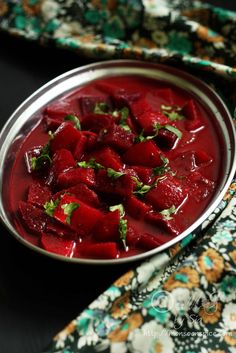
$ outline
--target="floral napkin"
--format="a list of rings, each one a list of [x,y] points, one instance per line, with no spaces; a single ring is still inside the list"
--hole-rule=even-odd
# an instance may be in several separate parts
[[[236,185],[234,179],[223,200],[198,233],[192,234],[171,248],[149,259],[138,267],[125,274],[114,283],[62,331],[53,340],[44,353],[108,352],[115,353],[213,353],[236,352],[236,200],[235,192]],[[201,78],[215,88],[225,101],[233,114],[236,98],[236,13],[232,12],[196,1],[184,0],[93,0],[89,1],[77,0],[0,0],[0,29],[9,33],[52,46],[67,48],[81,55],[99,60],[124,58],[160,62],[179,67]]]

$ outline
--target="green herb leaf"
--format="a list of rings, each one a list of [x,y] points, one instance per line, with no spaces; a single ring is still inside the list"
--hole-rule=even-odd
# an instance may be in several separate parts
[[[43,167],[49,163],[51,163],[52,162],[50,156],[47,154],[42,154],[38,157],[32,157],[31,160],[31,168],[33,171],[41,169]]]
[[[56,201],[50,200],[50,201],[45,203],[43,207],[44,207],[45,211],[46,214],[52,217],[53,217],[54,212],[60,201],[59,199],[54,200]]]
[[[179,129],[174,126],[168,124],[164,125],[162,125],[158,123],[157,122],[154,126],[155,130],[156,129],[158,135],[158,133],[160,129],[165,129],[173,133],[180,139],[182,137],[182,133]]]
[[[153,139],[154,138],[157,136],[157,133],[156,133],[153,135],[144,136],[144,130],[142,129],[141,133],[137,136],[135,137],[134,141],[137,143],[142,142]]]
[[[64,120],[67,121],[72,121],[74,123],[75,127],[77,130],[81,130],[81,126],[80,121],[78,117],[74,115],[68,115],[66,116],[65,116]]]
[[[122,219],[121,217],[119,224],[119,228],[120,238],[123,244],[125,250],[127,250],[127,246],[126,242],[127,232],[128,227],[127,226],[128,221],[126,219]]]
[[[94,113],[97,114],[107,114],[109,113],[109,109],[108,105],[104,102],[97,102],[94,109]]]
[[[180,113],[182,110],[182,108],[178,106],[172,105],[174,106],[169,106],[161,105],[161,110],[164,115],[165,115],[172,121],[182,120],[185,117]]]
[[[180,139],[182,136],[182,132],[177,128],[171,125],[165,125],[165,129],[173,133]]]
[[[171,220],[173,217],[170,216],[176,212],[176,209],[175,205],[172,205],[169,209],[165,209],[159,212],[161,214],[162,214],[165,220]]]
[[[62,210],[63,208],[64,213],[67,217],[66,216],[66,221],[69,225],[70,223],[70,219],[73,211],[79,207],[81,206],[78,203],[74,202],[70,203],[61,205]]]
[[[102,169],[104,169],[104,166],[99,163],[96,162],[94,158],[91,158],[88,162],[86,161],[82,161],[77,163],[78,166],[84,168]]]
[[[110,206],[109,209],[112,213],[113,212],[117,210],[119,211],[121,217],[123,217],[125,214],[125,212],[123,204],[116,204],[118,205]]]
[[[120,172],[118,172],[111,168],[109,168],[108,167],[107,172],[108,177],[113,178],[111,179],[115,180],[119,178],[125,174],[126,173]]]
[[[164,174],[168,172],[169,170],[170,172],[170,167],[168,167],[169,162],[168,158],[167,158],[162,155],[159,157],[161,157],[163,164],[160,166],[156,166],[158,167],[153,168],[153,173],[155,176],[159,176]]]
[[[154,186],[153,184],[149,185],[145,184],[139,180],[135,177],[132,177],[132,178],[136,183],[136,188],[134,192],[133,193],[138,195],[142,195],[146,193]]]
[[[171,121],[176,121],[181,120],[185,117],[184,116],[175,111],[170,112],[164,111],[163,114],[167,116]]]

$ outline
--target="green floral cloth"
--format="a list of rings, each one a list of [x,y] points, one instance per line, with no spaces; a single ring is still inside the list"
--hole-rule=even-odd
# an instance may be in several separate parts
[[[109,352],[114,353],[213,353],[236,352],[236,199],[235,195],[236,184],[233,180],[231,187],[207,223],[203,224],[197,236],[192,234],[168,250],[149,259],[138,267],[123,275],[62,331],[54,338],[52,343],[43,353]],[[90,0],[22,0],[0,1],[0,29],[22,37],[52,46],[67,48],[81,55],[100,60],[115,58],[138,59],[178,66],[200,77],[214,87],[225,100],[233,115],[236,98],[235,80],[236,72],[236,14],[228,11],[195,1],[185,0]]]

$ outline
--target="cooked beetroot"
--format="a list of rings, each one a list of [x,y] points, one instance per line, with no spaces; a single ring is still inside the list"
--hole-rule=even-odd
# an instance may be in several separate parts
[[[87,185],[87,186],[91,186],[95,185],[95,177],[94,170],[91,168],[82,168],[79,167],[75,168],[66,170],[58,175],[57,182],[57,184],[60,189],[64,189],[69,187],[74,186],[79,183],[83,183]]]
[[[86,96],[79,97],[79,104],[81,112],[83,117],[90,113],[93,113],[96,105],[97,103],[102,102],[106,104],[107,106],[111,108],[111,104],[109,99],[105,98],[107,97],[103,95],[103,96],[86,95]]]
[[[131,176],[126,174],[123,175],[117,179],[113,179],[113,178],[108,176],[107,171],[103,170],[99,170],[97,174],[96,179],[95,188],[97,192],[107,194],[113,195],[117,195],[123,197],[123,198],[132,194],[133,189],[134,191],[135,183]]]
[[[97,194],[86,185],[82,183],[79,183],[65,190],[63,190],[63,193],[67,193],[79,199],[89,205],[97,208],[98,207],[100,206],[100,202],[98,197]]]
[[[69,169],[69,168],[73,168],[75,165],[75,161],[72,154],[69,150],[63,149],[59,149],[61,150],[57,150],[53,156],[52,163],[52,171],[53,175],[57,178],[59,175],[61,173]]]
[[[168,209],[174,205],[176,208],[181,205],[182,202],[187,198],[188,194],[184,186],[182,186],[179,180],[171,175],[167,175],[164,179],[159,180],[155,186],[146,194],[145,199],[152,204],[154,208],[161,211],[165,209]]]
[[[119,242],[120,235],[119,232],[120,215],[119,210],[117,210],[113,212],[110,212],[102,217],[103,218],[99,219],[95,226],[94,237],[97,241],[102,242],[108,242],[110,241]]]
[[[43,207],[44,204],[51,199],[52,193],[49,187],[38,182],[35,182],[30,185],[28,193],[28,202],[39,207]]]
[[[190,130],[195,130],[201,127],[202,127],[203,123],[202,122],[201,114],[198,107],[195,102],[192,99],[188,101],[183,108],[183,114],[186,118],[186,120],[185,125],[187,130],[192,131]]]
[[[25,225],[29,230],[30,231],[35,234],[41,234],[45,228],[48,217],[43,210],[30,203],[22,201],[20,201],[19,204],[19,211],[23,221]]]
[[[173,148],[178,138],[177,135],[172,132],[165,129],[160,129],[156,138],[157,146],[163,150],[169,150]]]
[[[55,132],[53,138],[50,142],[50,150],[54,153],[58,150],[63,149],[67,149],[73,151],[74,148],[79,138],[81,133],[75,128],[74,128],[70,122],[63,122]]]
[[[134,134],[126,131],[124,128],[115,124],[113,124],[106,128],[107,129],[102,129],[99,134],[98,137],[98,141],[104,145],[110,146],[115,149],[122,151],[128,150],[132,145],[134,140]]]
[[[186,179],[186,184],[187,184],[189,189],[190,189],[191,196],[195,198],[197,202],[201,202],[203,200],[208,198],[212,193],[215,187],[215,182],[210,180],[209,179],[204,177],[200,172],[194,171],[196,172],[191,173]]]
[[[78,232],[82,237],[86,237],[86,235],[90,234],[97,222],[102,218],[103,214],[102,212],[97,209],[86,204],[79,200],[79,207],[75,209],[71,216],[71,226],[78,231]],[[96,231],[96,228],[93,230]]]
[[[66,239],[58,236],[54,234],[47,233],[43,233],[41,237],[41,242],[42,248],[49,252],[68,257],[72,257],[73,255],[74,250],[75,246],[75,242],[72,240]]]
[[[221,161],[221,150],[213,115],[208,118],[209,112],[193,95],[171,85],[162,84],[158,81],[134,76],[116,76],[93,81],[67,96],[49,104],[43,112],[41,121],[27,137],[20,149],[12,172],[10,189],[13,208],[19,210],[18,215],[24,227],[19,226],[19,231],[27,240],[39,245],[47,251],[70,257],[110,259],[134,255],[157,247],[172,239],[188,228],[204,211],[212,197],[220,175]],[[22,162],[25,158],[26,164],[25,175]]]
[[[150,234],[146,233],[145,234],[141,234],[141,235],[138,240],[136,244],[136,246],[140,247],[141,249],[150,250],[155,248],[163,244],[158,237],[158,235],[154,236]]]
[[[125,204],[127,212],[132,216],[135,218],[139,219],[143,219],[148,213],[151,209],[151,206],[145,203],[136,197],[132,195],[127,199],[127,200]]]
[[[140,165],[148,167],[155,167],[161,165],[161,160],[160,155],[161,153],[159,149],[154,142],[150,140],[150,141],[141,142],[133,145],[123,154],[123,158],[124,162],[133,165]]]
[[[89,130],[95,133],[99,133],[102,129],[105,129],[115,124],[115,122],[113,116],[110,114],[100,114],[90,113],[84,117],[82,124],[82,128],[85,130]]]
[[[94,151],[90,153],[86,156],[86,160],[95,159],[95,161],[99,163],[103,166],[107,168],[112,168],[118,171],[118,170],[122,169],[123,164],[122,163],[121,159],[118,153],[117,153],[112,149],[109,147],[104,147],[102,148]]]

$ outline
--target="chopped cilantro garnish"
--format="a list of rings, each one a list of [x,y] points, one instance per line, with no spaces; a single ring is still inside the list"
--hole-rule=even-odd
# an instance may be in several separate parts
[[[42,154],[38,157],[32,157],[31,162],[31,167],[33,171],[41,169],[43,167],[49,163],[51,163],[51,159],[49,155],[47,154]]]
[[[129,116],[129,109],[127,107],[123,107],[120,111],[121,118],[120,119],[119,125],[125,130],[129,132],[131,132],[131,131],[130,127],[126,124],[126,122]]]
[[[139,196],[141,196],[145,194],[151,190],[152,188],[156,186],[158,182],[166,178],[166,176],[160,176],[162,177],[156,178],[156,179],[153,183],[149,185],[145,184],[137,179],[136,177],[132,177],[132,178],[136,183],[136,188],[134,192],[133,190],[133,193]]]
[[[170,167],[168,167],[169,162],[168,158],[167,158],[162,155],[160,156],[163,163],[161,166],[156,166],[158,167],[153,168],[153,174],[156,176],[160,176],[169,171],[170,171]]]
[[[67,217],[66,216],[66,221],[69,225],[70,223],[71,216],[73,211],[79,207],[81,206],[78,203],[74,202],[70,203],[61,205],[62,210],[63,208],[64,213]]]
[[[161,110],[164,115],[165,115],[172,121],[182,120],[185,117],[181,114],[182,108],[178,106],[169,106],[161,105]]]
[[[123,217],[125,213],[123,204],[116,204],[118,205],[110,206],[109,209],[112,213],[113,212],[117,210],[120,212],[120,216]]]
[[[44,207],[45,211],[46,214],[52,217],[53,217],[54,212],[60,201],[59,199],[54,200],[56,201],[51,200],[45,203],[43,207]]]
[[[171,220],[173,217],[170,216],[176,212],[176,209],[175,205],[172,205],[170,208],[166,209],[163,210],[158,213],[162,214],[165,220]]]
[[[66,116],[65,116],[64,120],[67,121],[71,121],[75,124],[74,125],[77,130],[81,130],[81,126],[80,121],[78,117],[74,115],[68,115]]]
[[[164,125],[162,125],[158,123],[157,122],[154,126],[155,130],[156,128],[157,133],[158,133],[160,129],[164,129],[169,131],[173,133],[180,139],[182,137],[182,133],[179,129],[174,126],[168,124]]]
[[[136,136],[134,141],[137,143],[142,142],[153,139],[154,138],[157,136],[157,133],[156,133],[153,135],[144,136],[144,129],[142,129],[141,133],[137,136]]]
[[[91,158],[88,162],[86,161],[82,161],[77,163],[78,166],[84,168],[102,169],[104,169],[104,166],[99,163],[96,162],[94,158]]]
[[[117,210],[118,210],[120,214],[119,229],[120,239],[122,242],[125,250],[127,250],[126,240],[127,232],[127,223],[128,223],[127,219],[125,219],[123,218],[125,214],[124,206],[121,204],[116,204],[118,205],[110,206],[109,209],[112,213],[113,212]]]
[[[108,105],[104,102],[97,102],[94,109],[94,113],[97,114],[107,114],[109,113],[109,109]]]
[[[125,174],[126,173],[120,172],[118,172],[111,168],[109,168],[108,167],[107,172],[108,177],[113,178],[111,179],[115,180],[119,178]]]
[[[120,238],[123,244],[125,250],[127,250],[126,238],[127,236],[127,228],[128,230],[127,223],[128,223],[127,219],[122,219],[122,218],[120,219],[119,228]]]

